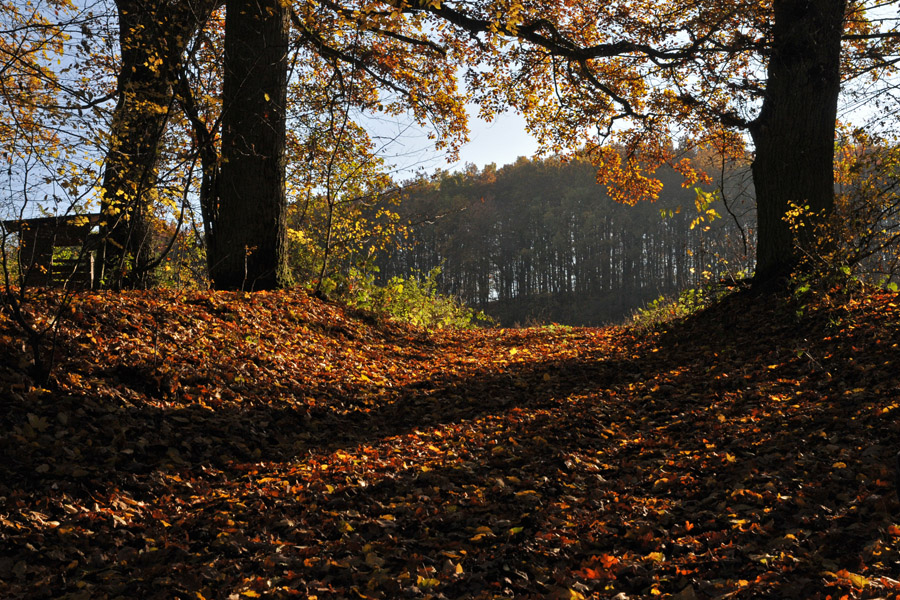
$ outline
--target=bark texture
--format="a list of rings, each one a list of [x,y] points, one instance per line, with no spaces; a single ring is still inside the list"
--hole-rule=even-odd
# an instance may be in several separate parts
[[[168,121],[173,100],[173,88],[187,44],[214,8],[214,0],[182,0],[172,3],[154,0],[117,0],[121,56],[121,66],[117,81],[118,98],[112,121],[106,167],[104,174],[101,211],[104,216],[101,228],[97,279],[109,287],[144,287],[148,282],[148,275],[152,266],[151,231],[148,221],[154,197],[161,140]]]
[[[254,290],[279,288],[287,284],[285,172],[285,110],[287,86],[288,14],[286,7],[278,0],[227,0],[226,5],[226,23],[222,133],[222,162],[216,188],[219,200],[208,246],[210,278],[215,288]]]
[[[846,0],[775,0],[772,44],[769,59],[767,88],[761,113],[750,129],[757,152],[752,168],[758,208],[758,239],[756,281],[770,281],[789,274],[796,263],[795,241],[784,217],[791,204],[808,205],[812,211],[832,211],[834,203],[834,143],[838,96],[840,89],[840,51]]]

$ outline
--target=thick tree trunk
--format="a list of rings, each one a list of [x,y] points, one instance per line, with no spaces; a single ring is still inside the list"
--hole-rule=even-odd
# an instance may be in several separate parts
[[[215,288],[256,290],[283,287],[288,281],[286,253],[285,146],[285,111],[287,84],[288,12],[281,0],[227,0],[223,103],[222,163],[217,185],[219,200],[217,218],[208,247],[210,277]]]
[[[110,287],[144,287],[152,261],[151,233],[148,221],[156,180],[161,140],[168,120],[173,98],[173,87],[186,45],[214,7],[216,0],[181,0],[175,3],[141,0],[117,0],[120,44],[122,57],[117,83],[118,99],[110,132],[110,143],[103,183],[101,241],[98,279]]]
[[[840,47],[846,0],[775,0],[773,41],[768,66],[768,81],[761,113],[750,129],[757,153],[752,167],[758,209],[758,237],[756,282],[766,282],[787,275],[796,264],[795,240],[784,217],[791,204],[808,205],[813,212],[833,210],[834,200],[834,178],[833,171],[835,124],[840,83]]]
[[[108,286],[139,285],[149,257],[149,231],[145,218],[147,198],[155,183],[160,140],[167,121],[171,96],[167,73],[156,63],[161,44],[152,35],[156,31],[157,5],[131,0],[119,0],[117,4],[119,15],[119,33],[122,61],[117,83],[118,97],[110,132],[110,145],[104,177],[101,210],[104,216],[101,229],[101,281]]]

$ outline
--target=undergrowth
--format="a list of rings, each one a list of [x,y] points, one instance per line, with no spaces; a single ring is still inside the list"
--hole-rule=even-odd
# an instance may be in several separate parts
[[[483,313],[466,306],[455,297],[439,293],[437,281],[440,274],[440,268],[434,268],[426,276],[393,277],[382,285],[377,282],[374,273],[351,270],[345,281],[335,288],[339,299],[351,306],[418,327],[431,330],[449,328],[465,329],[493,324],[492,319]]]
[[[709,281],[694,288],[686,289],[676,296],[668,296],[662,295],[645,306],[634,311],[625,324],[639,330],[650,330],[687,317],[716,303],[736,289],[736,284],[717,281]]]

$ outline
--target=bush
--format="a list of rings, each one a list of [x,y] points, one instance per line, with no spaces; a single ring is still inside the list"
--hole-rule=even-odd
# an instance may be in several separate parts
[[[377,284],[373,272],[364,273],[352,268],[343,285],[338,284],[334,286],[339,296],[351,306],[365,310],[425,329],[460,328],[471,328],[481,325],[491,324],[492,320],[483,313],[464,306],[458,299],[437,293],[437,280],[440,274],[440,267],[432,269],[423,279],[415,276],[405,277],[393,277],[383,285]]]
[[[644,307],[634,311],[629,320],[628,324],[639,329],[652,329],[671,322],[685,318],[716,303],[729,293],[735,286],[724,282],[708,281],[695,288],[684,290],[677,297],[661,296],[651,302]]]
[[[839,148],[836,174],[840,189],[835,198],[834,210],[829,214],[815,213],[806,205],[793,204],[785,217],[796,242],[797,264],[791,282],[795,297],[805,303],[815,299],[831,304],[844,302],[851,293],[865,285],[874,285],[896,290],[896,278],[900,270],[900,159],[900,147],[895,141],[875,139],[861,132],[853,132]]]

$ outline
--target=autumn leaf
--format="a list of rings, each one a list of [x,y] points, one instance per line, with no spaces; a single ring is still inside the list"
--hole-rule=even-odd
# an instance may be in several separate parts
[[[149,291],[85,295],[78,300],[82,319],[65,322],[58,375],[40,387],[24,372],[0,369],[8,396],[0,442],[8,459],[0,463],[0,539],[19,559],[0,563],[7,596],[67,595],[73,590],[111,596],[126,588],[139,597],[159,593],[197,597],[435,595],[475,597],[487,587],[515,586],[517,595],[587,597],[607,592],[689,599],[734,593],[795,598],[795,581],[804,581],[804,594],[897,593],[900,587],[890,566],[900,558],[900,531],[889,510],[894,486],[895,400],[890,393],[845,396],[856,387],[892,389],[900,310],[893,295],[872,295],[850,309],[862,329],[830,330],[827,316],[798,327],[793,312],[732,300],[717,310],[752,317],[753,327],[699,320],[663,332],[637,333],[629,328],[422,331],[375,319],[295,291],[256,295],[251,306],[241,293]],[[22,351],[0,311],[0,353],[13,358]],[[800,343],[827,363],[833,379],[798,359],[793,348]],[[89,561],[94,554],[118,561],[101,579]],[[120,333],[124,323],[139,323],[157,336]],[[374,381],[391,381],[381,394],[364,396]],[[737,375],[711,381],[709,372]],[[82,344],[88,330],[97,343]],[[638,579],[651,571],[659,580]],[[552,372],[553,387],[541,383]]]

